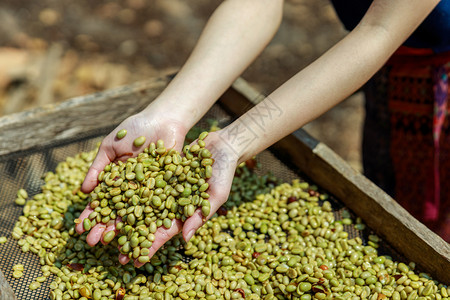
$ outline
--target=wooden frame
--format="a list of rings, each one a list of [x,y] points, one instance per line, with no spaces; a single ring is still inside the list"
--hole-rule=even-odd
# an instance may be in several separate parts
[[[415,219],[385,193],[362,175],[353,169],[327,146],[315,140],[302,130],[298,130],[272,146],[273,150],[286,157],[318,185],[329,191],[359,216],[381,237],[406,258],[415,262],[422,269],[444,284],[450,284],[450,245]],[[46,146],[59,141],[89,135],[89,131],[106,129],[118,124],[127,117],[141,110],[161,93],[170,80],[170,76],[163,76],[143,82],[95,94],[71,99],[59,105],[52,105],[0,118],[0,158],[24,151]],[[238,79],[230,89],[220,98],[219,103],[233,116],[237,117],[253,106],[252,100],[262,98],[242,79]]]
[[[88,136],[93,131],[101,131],[118,124],[128,117],[140,111],[161,93],[170,80],[168,76],[149,79],[150,80],[102,92],[70,99],[58,105],[48,105],[24,112],[13,114],[0,118],[0,156],[19,152],[49,145],[53,143],[76,137]]]

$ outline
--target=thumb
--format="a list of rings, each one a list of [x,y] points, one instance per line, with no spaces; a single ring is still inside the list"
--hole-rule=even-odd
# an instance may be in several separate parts
[[[115,156],[113,153],[109,153],[109,151],[105,150],[103,146],[100,146],[99,151],[97,155],[89,169],[81,187],[81,191],[84,193],[90,193],[98,184],[98,176],[100,172],[104,170],[105,166],[109,164],[110,162],[114,160]]]
[[[231,186],[231,181],[228,180],[225,182],[220,183],[223,184],[220,188],[220,190],[214,189],[210,192],[210,197],[208,200],[210,203],[210,212],[208,216],[204,217],[201,211],[201,209],[197,209],[194,214],[185,221],[183,226],[182,233],[184,239],[187,243],[199,228],[208,220],[213,216],[216,211],[220,208],[222,204],[226,202],[228,197]]]

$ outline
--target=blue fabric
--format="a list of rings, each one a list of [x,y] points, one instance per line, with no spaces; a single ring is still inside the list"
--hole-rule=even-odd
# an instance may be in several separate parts
[[[407,40],[403,45],[416,48],[432,48],[436,53],[450,51],[450,0],[442,0],[425,20]],[[347,30],[352,30],[359,22],[362,18],[372,2],[371,0],[331,0],[339,17],[343,23]]]

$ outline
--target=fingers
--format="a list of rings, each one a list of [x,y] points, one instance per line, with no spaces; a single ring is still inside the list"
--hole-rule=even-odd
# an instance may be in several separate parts
[[[187,243],[199,228],[216,212],[223,203],[225,203],[228,197],[237,163],[219,152],[217,153],[213,153],[213,156],[216,160],[213,169],[212,177],[208,180],[209,186],[207,192],[210,196],[209,200],[211,208],[210,213],[205,219],[203,216],[200,209],[197,209],[193,216],[192,216],[185,221],[183,228],[183,237]]]
[[[110,241],[108,242],[104,240],[105,236],[108,232],[113,231],[114,233],[114,237],[118,234],[119,230],[116,229],[116,224],[121,221],[121,218],[119,216],[114,222],[110,221],[111,223],[106,225],[106,228],[101,238],[101,242],[103,245],[107,245]]]
[[[104,224],[100,223],[100,224],[95,225],[90,231],[86,238],[86,242],[87,242],[89,246],[93,246],[97,244],[100,240],[107,226]]]
[[[77,233],[81,234],[85,232],[85,230],[83,224],[84,219],[86,219],[93,210],[90,206],[88,203],[86,207],[80,215],[78,219],[81,221],[80,223],[76,224],[75,228]]]
[[[185,221],[185,223],[183,227],[183,232],[182,234],[185,241],[188,242],[192,237],[195,234],[196,230],[202,226],[210,216],[206,217],[208,218],[204,218],[202,214],[200,209],[197,209],[193,215]],[[213,214],[217,210],[211,210],[211,211],[210,215]]]
[[[98,182],[98,176],[105,166],[115,159],[115,155],[111,147],[103,146],[103,143],[100,147],[96,157],[94,161],[89,169],[84,181],[83,182],[80,190],[84,193],[89,193],[97,186]]]
[[[158,228],[158,229],[155,234],[155,239],[150,248],[149,256],[150,258],[155,254],[157,250],[174,236],[180,232],[183,226],[181,220],[174,219],[172,223],[172,226],[168,229],[162,226]],[[137,259],[134,261],[134,265],[139,268],[143,266],[146,263],[140,263]],[[121,258],[119,256],[119,262]]]
[[[224,199],[211,199],[210,202],[211,208],[210,213],[206,218],[202,216],[201,209],[197,209],[194,214],[185,221],[183,227],[183,232],[182,234],[185,241],[188,242],[199,228],[209,219],[210,219],[219,208],[226,200],[226,198]]]
[[[110,231],[114,231],[116,236],[118,232],[116,228],[116,224],[122,220],[119,216],[115,221],[110,224],[103,224],[101,223],[94,226],[90,231],[86,238],[86,242],[91,246],[95,245],[100,241],[105,245],[109,243],[103,240],[106,233]],[[83,223],[84,219],[88,218],[89,214],[94,210],[88,204],[82,213],[81,213],[79,218],[81,222],[77,224],[75,228],[78,234],[82,234],[86,231],[84,228]]]
[[[119,259],[118,259],[121,264],[123,265],[127,264],[130,260],[130,259],[127,255],[123,254],[120,253],[119,255]]]

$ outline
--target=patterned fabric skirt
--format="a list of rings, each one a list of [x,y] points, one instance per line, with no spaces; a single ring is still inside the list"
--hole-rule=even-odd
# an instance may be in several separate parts
[[[450,123],[448,115],[449,109],[447,103],[450,96],[449,82],[450,68],[450,52],[434,54],[424,49],[413,49],[401,47],[387,63],[364,87],[366,98],[366,117],[364,127],[363,150],[363,164],[365,175],[389,194],[416,218],[438,234],[446,241],[450,243]]]

